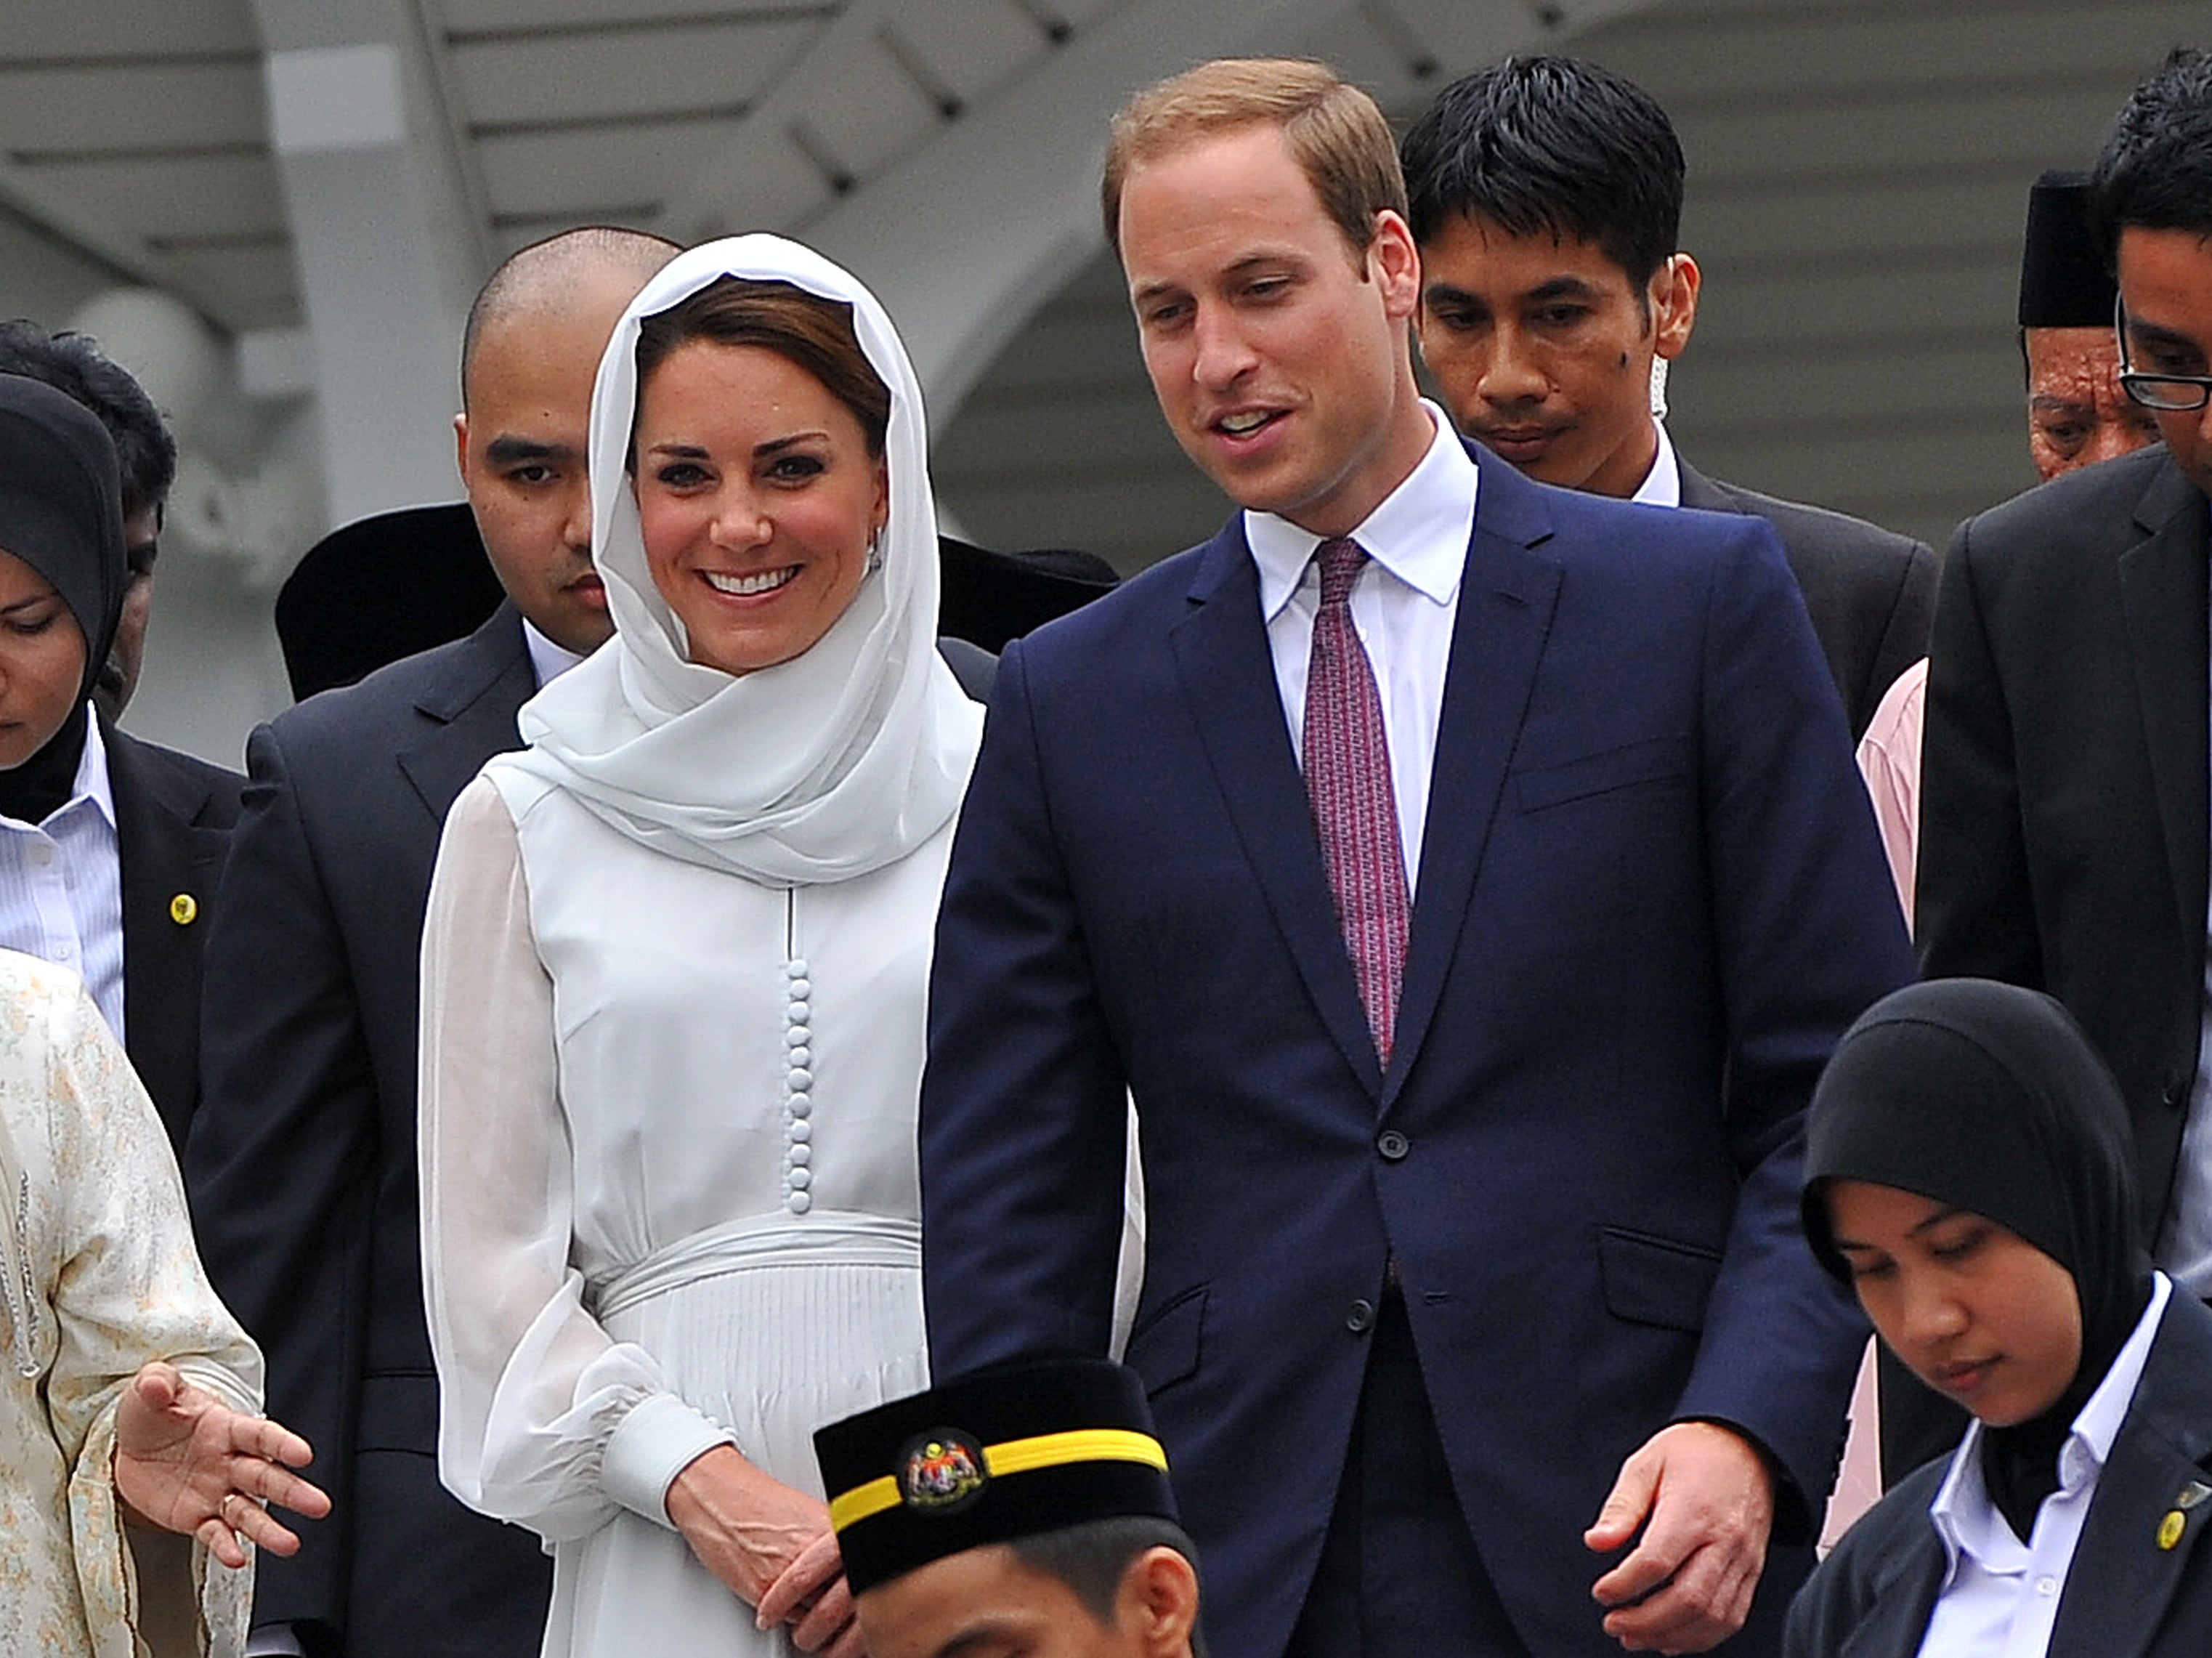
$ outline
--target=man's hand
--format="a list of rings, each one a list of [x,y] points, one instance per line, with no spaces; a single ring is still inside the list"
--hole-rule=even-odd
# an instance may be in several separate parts
[[[1735,1632],[1746,1620],[1764,1564],[1775,1505],[1771,1479],[1760,1455],[1743,1436],[1716,1424],[1686,1421],[1662,1429],[1628,1459],[1583,1541],[1595,1552],[1618,1551],[1643,1532],[1633,1551],[1595,1582],[1593,1596],[1608,1609],[1602,1627],[1627,1649],[1676,1654],[1704,1652]]]

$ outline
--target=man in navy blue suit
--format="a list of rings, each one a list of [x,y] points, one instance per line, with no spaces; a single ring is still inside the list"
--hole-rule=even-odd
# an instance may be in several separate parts
[[[1657,511],[1546,488],[1458,440],[1413,386],[1407,340],[1421,280],[1390,132],[1370,100],[1317,64],[1245,61],[1206,65],[1140,94],[1116,121],[1103,197],[1160,406],[1180,442],[1243,510],[1218,535],[1006,651],[954,852],[938,943],[921,1129],[925,1278],[933,1368],[945,1374],[1030,1354],[1106,1349],[1119,1234],[1127,1090],[1136,1102],[1148,1205],[1147,1261],[1127,1361],[1144,1378],[1207,1576],[1208,1637],[1226,1658],[1699,1650],[1772,1651],[1834,1464],[1863,1327],[1806,1250],[1796,1218],[1802,1114],[1820,1065],[1854,1014],[1913,971],[1838,702],[1772,530],[1755,517]]]

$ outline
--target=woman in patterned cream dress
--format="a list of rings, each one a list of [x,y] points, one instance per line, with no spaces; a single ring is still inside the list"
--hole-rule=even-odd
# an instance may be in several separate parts
[[[428,1309],[441,1383],[441,1474],[471,1506],[540,1532],[556,1558],[546,1654],[859,1652],[808,1439],[813,1427],[924,1385],[914,1127],[934,908],[981,720],[936,653],[936,533],[916,383],[888,317],[852,276],[793,243],[752,235],[698,248],[672,262],[633,302],[602,360],[590,430],[595,553],[617,625],[617,640],[525,708],[523,753],[494,761],[457,802],[441,849],[425,942],[422,1144]]]

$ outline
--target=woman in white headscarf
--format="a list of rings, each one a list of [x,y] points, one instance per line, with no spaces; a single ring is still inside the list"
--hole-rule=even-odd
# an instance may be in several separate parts
[[[812,1464],[811,1429],[925,1383],[914,1132],[934,909],[981,720],[935,652],[938,544],[914,371],[881,306],[848,272],[780,238],[747,235],[679,256],[633,301],[602,359],[590,429],[595,555],[618,628],[616,641],[525,707],[526,751],[494,761],[457,802],[444,837],[426,932],[421,1146],[429,1322],[441,1382],[441,1473],[465,1502],[542,1533],[556,1563],[546,1654],[860,1650]]]

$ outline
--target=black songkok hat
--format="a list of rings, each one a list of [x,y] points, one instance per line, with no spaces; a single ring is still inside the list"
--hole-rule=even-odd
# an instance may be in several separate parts
[[[1017,1363],[979,1370],[817,1430],[813,1440],[848,1582],[856,1594],[949,1555],[1103,1519],[1133,1515],[1177,1520],[1163,1448],[1156,1436],[1141,1383],[1133,1372],[1103,1359]]]
[[[2019,295],[2018,321],[2021,327],[2106,327],[2113,321],[2117,291],[2088,222],[2089,173],[2054,168],[2043,173],[2030,191]]]
[[[940,635],[965,640],[994,654],[1003,652],[1007,643],[1114,589],[1119,579],[1113,567],[1095,555],[1071,549],[1002,552],[940,534]]]
[[[277,594],[274,618],[295,699],[355,683],[385,665],[468,635],[490,616],[504,598],[468,506],[459,503],[398,509],[364,518],[332,531],[304,555]]]
[[[88,695],[112,640],[127,580],[117,462],[112,441],[98,419],[75,399],[42,382],[22,376],[0,374],[0,548],[22,560],[51,584],[84,634],[87,656],[82,694]]]

